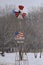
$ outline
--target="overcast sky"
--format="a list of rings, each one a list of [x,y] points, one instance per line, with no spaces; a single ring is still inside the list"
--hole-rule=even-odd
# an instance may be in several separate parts
[[[26,11],[32,7],[36,7],[43,6],[43,0],[0,0],[0,6],[5,7],[3,6],[9,5],[13,5],[17,6],[21,4],[22,4],[26,7],[24,8]]]

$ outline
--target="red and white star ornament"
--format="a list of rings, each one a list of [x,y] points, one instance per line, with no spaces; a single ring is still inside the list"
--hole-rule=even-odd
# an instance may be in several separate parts
[[[22,10],[24,9],[24,6],[20,5],[18,6],[19,10],[14,12],[16,17],[19,18],[24,19],[26,15],[27,14],[21,11]]]

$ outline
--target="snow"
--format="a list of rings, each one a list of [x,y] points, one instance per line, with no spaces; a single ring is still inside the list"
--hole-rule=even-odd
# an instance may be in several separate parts
[[[4,64],[5,65],[5,64],[10,65],[14,65],[15,63],[15,58],[19,57],[18,56],[18,53],[5,53],[5,56],[3,58],[0,54],[0,64]],[[41,58],[39,58],[40,53],[37,54],[37,58],[35,58],[33,53],[27,53],[27,55],[28,63],[26,64],[31,65],[43,65],[43,53]],[[24,58],[26,58],[26,55],[24,55]]]

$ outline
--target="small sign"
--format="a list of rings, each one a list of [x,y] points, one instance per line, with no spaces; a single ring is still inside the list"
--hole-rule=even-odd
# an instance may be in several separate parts
[[[16,32],[15,40],[24,40],[25,38],[23,33],[21,32]]]

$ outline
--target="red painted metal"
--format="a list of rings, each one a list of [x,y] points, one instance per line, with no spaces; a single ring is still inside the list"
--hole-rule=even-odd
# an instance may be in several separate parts
[[[23,19],[26,15],[26,13],[23,13],[22,15]]]
[[[19,16],[19,12],[15,12],[15,16],[18,17]]]
[[[23,10],[24,6],[23,5],[19,5],[19,9],[22,10]]]

